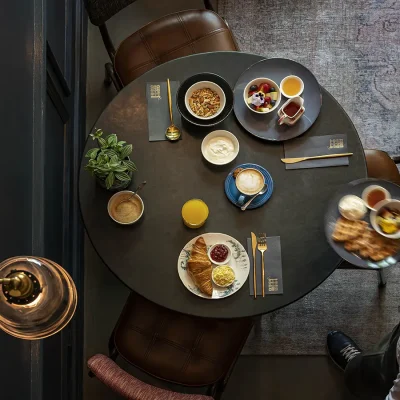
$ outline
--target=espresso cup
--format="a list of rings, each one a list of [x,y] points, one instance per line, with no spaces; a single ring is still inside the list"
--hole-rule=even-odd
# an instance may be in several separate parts
[[[256,169],[252,168],[243,169],[236,177],[235,183],[238,190],[241,194],[238,199],[238,204],[243,205],[246,199],[246,197],[255,195],[261,191],[264,186],[265,182],[264,176],[261,172]]]

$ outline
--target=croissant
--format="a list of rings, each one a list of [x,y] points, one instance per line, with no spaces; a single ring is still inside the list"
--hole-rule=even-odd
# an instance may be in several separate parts
[[[207,247],[203,237],[199,237],[194,244],[192,248],[190,257],[187,263],[188,270],[194,282],[200,291],[209,296],[212,296],[213,289],[212,284],[212,264],[209,259],[207,253]]]

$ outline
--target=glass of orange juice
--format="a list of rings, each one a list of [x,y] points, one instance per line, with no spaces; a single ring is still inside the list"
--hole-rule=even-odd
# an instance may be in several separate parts
[[[182,217],[185,225],[191,228],[198,228],[204,225],[207,219],[209,214],[209,210],[207,204],[203,201],[199,199],[191,199],[184,204],[182,208]]]

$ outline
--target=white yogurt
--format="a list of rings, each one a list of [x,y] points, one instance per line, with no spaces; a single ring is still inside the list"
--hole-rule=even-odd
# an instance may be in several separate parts
[[[367,213],[367,209],[362,199],[354,195],[345,195],[339,202],[339,211],[342,216],[347,219],[352,220],[359,220],[363,218]]]
[[[210,139],[207,144],[206,149],[207,157],[212,161],[217,162],[221,162],[232,158],[235,152],[234,144],[229,138],[220,136],[222,137],[217,137]]]

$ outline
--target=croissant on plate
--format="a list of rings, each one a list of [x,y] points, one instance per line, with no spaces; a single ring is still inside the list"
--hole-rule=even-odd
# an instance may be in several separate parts
[[[188,270],[194,282],[201,292],[209,296],[212,296],[213,289],[212,284],[212,264],[208,257],[207,252],[207,247],[203,237],[199,237],[193,245],[192,248],[190,257],[187,263]]]

